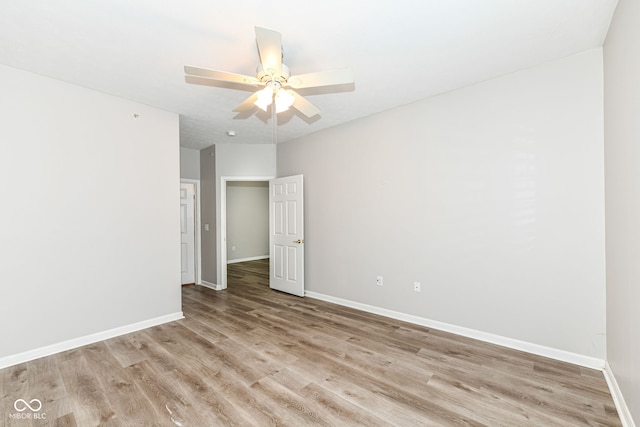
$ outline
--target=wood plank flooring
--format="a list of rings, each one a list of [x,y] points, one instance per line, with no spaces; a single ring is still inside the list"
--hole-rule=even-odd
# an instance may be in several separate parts
[[[0,426],[262,426],[459,426],[617,426],[621,425],[602,373],[312,299],[286,295],[268,289],[268,260],[228,265],[228,290],[218,292],[196,286],[182,288],[184,319],[0,370]],[[19,418],[14,414],[28,414],[32,411],[16,412],[13,402],[38,398],[43,403],[39,414],[47,419]]]

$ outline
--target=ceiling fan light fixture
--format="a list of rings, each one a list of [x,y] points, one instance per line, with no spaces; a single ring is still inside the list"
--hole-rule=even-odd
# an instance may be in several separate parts
[[[268,85],[263,89],[257,92],[257,100],[253,103],[264,111],[267,111],[268,106],[272,103],[273,97],[273,88]]]
[[[340,85],[353,84],[354,80],[352,72],[346,69],[329,70],[302,74],[291,76],[289,68],[282,63],[283,55],[281,36],[280,32],[260,27],[255,27],[256,41],[260,62],[257,68],[255,77],[228,72],[190,66],[184,67],[188,83],[192,83],[189,78],[194,77],[201,81],[193,83],[209,85],[206,81],[217,81],[250,86],[254,91],[265,85],[258,91],[253,93],[238,106],[231,111],[241,113],[249,112],[256,106],[267,112],[270,105],[274,104],[272,110],[273,115],[287,110],[291,107],[310,119],[320,114],[320,110],[296,91],[301,89]]]
[[[288,91],[284,89],[280,89],[276,94],[275,98],[276,114],[287,110],[293,105],[295,99]]]

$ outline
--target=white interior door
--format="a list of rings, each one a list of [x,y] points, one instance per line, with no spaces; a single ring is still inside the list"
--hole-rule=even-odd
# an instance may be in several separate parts
[[[296,175],[287,177],[270,180],[269,190],[270,222],[270,288],[304,297],[304,235],[303,212],[303,175]]]
[[[180,212],[181,234],[181,284],[188,284],[195,283],[195,211],[194,207],[195,195],[195,185],[188,183],[180,183]]]

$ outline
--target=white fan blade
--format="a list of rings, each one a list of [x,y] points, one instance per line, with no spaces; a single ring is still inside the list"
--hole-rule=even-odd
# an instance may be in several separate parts
[[[258,85],[262,83],[257,78],[238,74],[195,67],[191,66],[184,66],[185,74],[189,75],[208,78],[218,80],[250,85]]]
[[[337,69],[333,70],[323,71],[292,76],[287,81],[287,85],[295,89],[307,88],[354,83],[354,75],[350,69]]]
[[[291,94],[294,98],[294,102],[292,106],[306,116],[310,118],[320,113],[320,110],[318,108],[303,97],[295,92],[296,91],[288,90],[286,91]]]
[[[254,104],[257,99],[257,92],[255,92],[249,97],[242,102],[242,103],[232,110],[234,112],[245,112],[251,110],[254,106],[255,108],[255,104]]]
[[[259,27],[255,27],[256,39],[258,49],[261,63],[264,71],[268,73],[281,73],[282,65],[282,51],[281,34],[278,32],[264,28]]]

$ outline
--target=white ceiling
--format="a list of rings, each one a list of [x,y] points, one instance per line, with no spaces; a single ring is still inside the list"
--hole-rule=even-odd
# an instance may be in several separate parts
[[[255,76],[258,63],[254,26],[269,27],[282,33],[284,60],[294,74],[346,67],[353,69],[357,83],[336,93],[307,92],[307,98],[323,112],[313,122],[292,111],[279,115],[278,141],[284,141],[417,100],[602,45],[617,0],[412,0],[234,1],[178,0],[5,0],[0,3],[0,63],[102,91],[180,114],[181,146],[200,149],[215,143],[272,143],[271,118],[258,114],[241,118],[231,111],[252,93],[244,90],[188,84],[184,79],[183,64]],[[233,139],[225,135],[229,129],[237,132]]]

